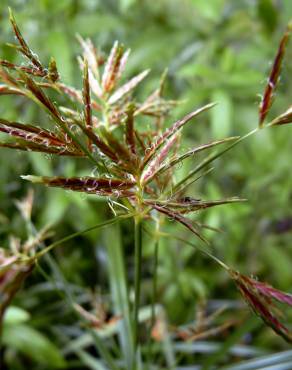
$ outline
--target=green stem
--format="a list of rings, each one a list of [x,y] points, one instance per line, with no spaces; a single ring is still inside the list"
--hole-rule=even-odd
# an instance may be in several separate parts
[[[152,357],[152,346],[151,333],[153,328],[155,324],[156,315],[155,314],[155,304],[157,301],[157,290],[158,262],[159,242],[159,238],[158,234],[155,235],[154,254],[154,258],[152,283],[152,287],[151,308],[151,314],[149,330],[148,337],[148,367],[150,370],[150,361]],[[156,231],[160,232],[159,231],[159,221],[157,221]]]
[[[138,344],[138,319],[140,302],[141,286],[141,276],[142,254],[142,223],[140,219],[136,217],[135,222],[135,282],[134,280],[135,288],[134,314],[133,319],[133,328],[134,350],[134,358],[137,354]],[[132,368],[135,369],[135,366]]]
[[[159,244],[159,240],[157,237],[154,248],[154,262],[153,271],[152,292],[151,314],[151,323],[150,328],[152,329],[155,323],[155,304],[157,301],[157,278],[158,272],[157,274],[158,268],[158,258]]]

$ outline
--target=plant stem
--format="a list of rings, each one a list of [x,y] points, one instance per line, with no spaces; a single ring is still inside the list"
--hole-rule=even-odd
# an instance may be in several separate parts
[[[154,262],[153,271],[152,292],[151,314],[151,326],[150,324],[151,329],[152,329],[155,323],[155,304],[157,301],[157,281],[158,259],[159,243],[159,239],[157,238],[156,242],[155,240],[154,253]]]
[[[138,320],[140,300],[141,286],[141,276],[142,254],[142,224],[141,219],[135,217],[135,282],[134,280],[135,288],[134,314],[133,319],[133,329],[134,351],[134,358],[137,354],[138,344]],[[135,370],[135,364],[133,368]]]
[[[159,238],[158,234],[155,235],[154,254],[153,268],[152,287],[151,308],[151,314],[149,330],[148,337],[148,368],[150,368],[150,361],[152,357],[152,340],[151,336],[153,328],[155,324],[156,317],[155,313],[155,304],[157,301],[157,288],[158,262],[159,242]],[[157,229],[159,232],[159,221],[157,221]]]

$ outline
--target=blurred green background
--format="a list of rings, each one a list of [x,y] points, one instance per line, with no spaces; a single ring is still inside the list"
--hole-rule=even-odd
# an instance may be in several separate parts
[[[70,85],[81,86],[82,82],[76,60],[80,51],[76,36],[90,37],[101,50],[108,51],[114,40],[119,40],[132,50],[127,70],[128,76],[150,67],[152,72],[138,92],[144,97],[155,85],[164,69],[168,68],[166,97],[183,101],[169,119],[169,123],[206,102],[217,101],[218,105],[197,122],[188,126],[184,132],[186,147],[231,135],[242,135],[257,126],[259,97],[264,88],[267,76],[281,36],[292,14],[292,0],[103,0],[68,0],[10,1],[2,0],[0,4],[0,47],[2,59],[16,60],[15,54],[4,43],[14,41],[8,17],[8,5],[13,9],[18,23],[30,46],[46,64],[52,54],[55,58],[63,80]],[[208,235],[215,254],[243,273],[256,275],[283,290],[292,292],[292,242],[292,202],[291,143],[292,127],[287,126],[263,131],[244,142],[215,162],[215,170],[192,189],[191,197],[213,199],[236,195],[250,200],[245,204],[224,206],[208,210],[200,216],[203,222],[222,229],[224,233]],[[176,326],[194,318],[197,303],[207,299],[215,305],[224,302],[238,304],[239,296],[233,284],[217,266],[191,249],[171,240],[163,242],[160,253],[159,266],[160,303],[165,305],[169,321]],[[75,164],[67,160],[49,160],[42,155],[18,153],[0,149],[0,243],[6,246],[10,235],[23,237],[25,230],[13,201],[25,195],[29,185],[19,178],[21,174],[60,175],[70,176],[77,172]],[[30,313],[30,318],[26,324],[26,330],[33,330],[59,347],[65,346],[70,338],[78,335],[77,329],[73,329],[70,313],[52,286],[36,271],[16,300],[15,305]],[[110,215],[105,203],[60,190],[35,187],[34,221],[37,227],[53,222],[56,238],[97,223]],[[89,291],[99,289],[106,297],[108,289],[104,244],[109,240],[106,232],[90,234],[72,241],[66,246],[56,250],[55,256],[62,274],[77,292],[81,290],[88,299]],[[234,340],[271,353],[290,348],[258,319],[252,333]],[[39,122],[43,118],[36,107],[8,97],[1,97],[0,116],[7,119],[29,122]],[[284,112],[291,103],[292,89],[291,44],[285,60],[281,81],[271,115]],[[12,369],[24,369],[24,363],[36,369],[54,368],[54,364],[44,366],[33,351],[33,344],[18,360],[12,355],[22,349],[10,343]],[[151,240],[146,239],[144,248],[145,262],[143,274],[143,288],[146,295],[150,284],[153,248]],[[122,236],[130,279],[132,272],[132,240],[127,223],[122,226]],[[186,364],[201,364],[201,357],[189,355]],[[218,359],[218,364],[235,360],[228,358]],[[194,164],[190,161],[184,171],[190,170]],[[228,335],[219,341],[228,340]],[[169,229],[177,228],[172,224]]]

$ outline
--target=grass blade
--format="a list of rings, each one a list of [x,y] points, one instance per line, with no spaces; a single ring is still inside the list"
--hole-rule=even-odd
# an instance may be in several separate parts
[[[106,230],[104,235],[108,258],[108,274],[110,282],[110,288],[114,309],[114,314],[123,317],[119,325],[119,339],[127,368],[130,369],[134,357],[133,340],[130,315],[130,310],[128,298],[129,297],[128,292],[127,282],[123,252],[122,240],[119,225],[116,224]]]

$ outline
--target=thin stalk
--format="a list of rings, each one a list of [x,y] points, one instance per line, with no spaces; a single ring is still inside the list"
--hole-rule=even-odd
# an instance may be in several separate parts
[[[157,301],[157,284],[158,268],[158,264],[159,244],[159,240],[157,237],[154,247],[154,261],[153,272],[152,289],[152,293],[151,312],[151,320],[150,327],[151,331],[153,327],[154,326],[156,317],[155,316],[155,304]]]
[[[113,224],[125,218],[133,217],[133,214],[129,214],[125,215],[121,215],[104,222],[88,228],[71,234],[51,244],[37,253],[36,257],[39,258],[57,246],[74,238],[83,234],[94,230],[100,228]]]
[[[256,133],[260,130],[260,128],[256,128],[245,135],[241,137],[232,143],[231,145],[224,149],[214,154],[212,154],[203,161],[196,167],[184,178],[176,184],[172,190],[173,191],[174,191],[178,190],[180,186],[193,176],[199,171],[207,165],[212,162],[219,157],[230,150],[238,144],[250,136]]]
[[[148,360],[148,367],[150,370],[150,361],[152,357],[152,343],[151,336],[152,330],[155,324],[156,317],[155,312],[155,303],[157,303],[157,284],[158,268],[159,240],[159,236],[156,232],[155,236],[154,253],[153,269],[152,286],[151,308],[151,314],[149,330],[148,337],[148,354],[147,352]],[[159,222],[157,219],[156,231],[159,232]]]
[[[142,256],[142,224],[141,219],[135,217],[135,282],[134,280],[135,288],[135,299],[134,304],[133,325],[133,329],[134,351],[134,358],[137,354],[138,344],[138,319],[140,302],[141,286],[141,278]],[[135,370],[135,364],[133,368]]]

